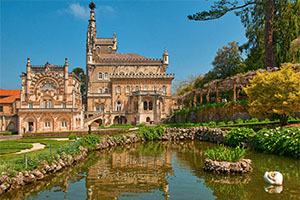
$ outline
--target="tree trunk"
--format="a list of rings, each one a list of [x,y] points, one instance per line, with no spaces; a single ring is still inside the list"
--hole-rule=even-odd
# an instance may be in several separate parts
[[[288,124],[288,115],[282,114],[283,115],[279,115],[280,122],[280,126],[282,126],[282,127]]]
[[[271,67],[275,67],[275,59],[273,49],[273,33],[274,17],[275,5],[274,0],[266,0],[265,11],[265,31],[264,35],[265,49],[265,68]]]

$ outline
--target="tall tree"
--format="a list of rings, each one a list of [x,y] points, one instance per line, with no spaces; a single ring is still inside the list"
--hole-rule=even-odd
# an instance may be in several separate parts
[[[74,69],[73,70],[72,72],[78,76],[81,81],[81,86],[80,91],[81,89],[81,93],[84,97],[86,94],[86,76],[83,69],[79,67],[78,67]]]
[[[236,74],[244,72],[244,68],[243,59],[241,55],[241,53],[238,47],[238,43],[236,42],[229,42],[227,46],[223,46],[222,49],[218,49],[217,54],[212,63],[213,67],[214,65],[213,71],[218,79],[224,79],[230,76],[236,75]]]
[[[262,5],[264,9],[264,17],[265,21],[264,26],[265,34],[264,32],[265,55],[265,68],[270,67],[275,67],[275,61],[273,49],[273,31],[274,18],[275,4],[275,0],[245,0],[241,6],[237,0],[228,1],[230,0],[220,0],[215,2],[209,11],[204,11],[188,16],[188,19],[192,20],[201,21],[212,20],[220,18],[229,12],[233,11],[237,11],[246,10],[250,7],[257,5]]]

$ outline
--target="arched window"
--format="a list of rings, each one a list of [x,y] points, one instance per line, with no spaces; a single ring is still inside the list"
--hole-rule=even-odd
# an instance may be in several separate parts
[[[98,93],[102,94],[100,93],[102,93],[102,88],[99,88]]]
[[[153,104],[151,100],[149,103],[149,110],[152,110],[153,108]]]
[[[45,99],[43,102],[43,108],[47,108],[47,101]]]
[[[151,121],[150,117],[147,117],[146,119],[146,123],[147,121],[148,123]]]
[[[52,100],[49,100],[48,105],[49,108],[52,108],[53,107]]]
[[[148,91],[148,86],[144,86],[144,91]]]
[[[117,94],[120,94],[121,92],[121,87],[119,86],[117,86],[117,91],[116,89]]]
[[[96,48],[98,55],[100,52],[100,47],[98,45]]]
[[[108,53],[111,53],[112,51],[112,47],[110,45],[108,48]]]
[[[135,91],[139,91],[139,86],[136,86],[135,89]]]
[[[126,86],[126,93],[130,93],[130,86]]]
[[[147,110],[148,105],[146,100],[145,102],[144,100],[144,110]]]
[[[120,101],[119,100],[116,104],[116,108],[118,108],[115,110],[120,111],[121,111],[122,105]]]
[[[50,125],[50,121],[46,120],[44,124],[45,129],[46,128],[50,128],[51,126]]]
[[[99,105],[96,105],[96,111],[99,111],[100,110]]]
[[[108,78],[108,72],[105,72],[104,77],[105,80],[109,79]]]
[[[99,72],[98,75],[98,80],[102,80],[102,72]]]
[[[153,90],[156,91],[157,89],[156,85],[155,87],[154,85]]]
[[[105,92],[103,93],[108,94],[109,93],[108,90],[108,88],[105,88]]]
[[[63,128],[67,128],[67,123],[64,119],[61,123],[61,127]]]
[[[29,108],[33,108],[33,104],[31,103],[29,103]]]
[[[166,91],[166,86],[163,86],[162,89],[162,91],[165,95]]]
[[[66,108],[66,103],[64,102],[63,101],[62,108]]]
[[[100,109],[102,113],[103,111],[104,113],[104,105],[101,105]]]

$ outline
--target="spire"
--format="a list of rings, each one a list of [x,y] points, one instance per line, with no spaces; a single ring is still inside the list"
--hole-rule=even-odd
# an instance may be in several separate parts
[[[163,54],[163,64],[169,65],[168,64],[168,53],[166,49],[166,47]]]
[[[94,10],[96,6],[92,1],[89,5],[90,10],[91,8],[90,12],[90,16],[89,20],[90,26],[95,27],[95,22],[96,22],[94,14],[95,11]]]

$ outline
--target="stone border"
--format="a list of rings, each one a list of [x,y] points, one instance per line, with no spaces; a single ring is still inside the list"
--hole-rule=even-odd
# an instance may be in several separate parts
[[[218,161],[214,161],[208,158],[205,159],[203,170],[204,169],[205,171],[214,172],[219,174],[221,173],[230,174],[234,174],[249,173],[253,171],[253,168],[251,167],[252,161],[249,159],[243,159],[239,161],[235,162]]]

